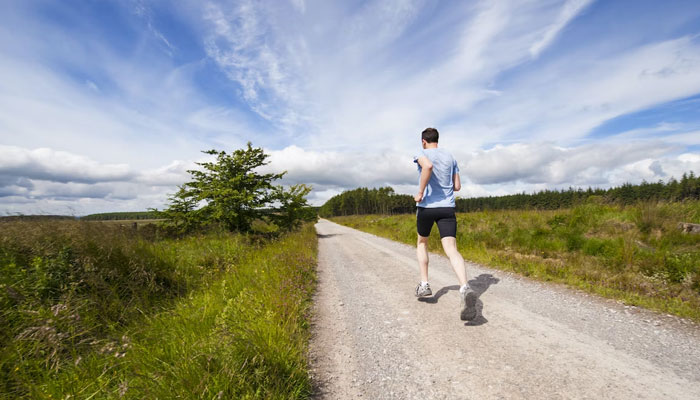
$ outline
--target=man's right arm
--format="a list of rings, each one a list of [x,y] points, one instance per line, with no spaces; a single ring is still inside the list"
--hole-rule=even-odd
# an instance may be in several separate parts
[[[421,156],[416,161],[421,167],[421,172],[420,176],[418,193],[414,196],[414,200],[419,203],[423,198],[423,194],[432,174],[433,165],[430,161],[426,156]]]
[[[454,173],[453,178],[453,190],[455,191],[459,191],[461,188],[461,182],[460,180],[459,173]]]

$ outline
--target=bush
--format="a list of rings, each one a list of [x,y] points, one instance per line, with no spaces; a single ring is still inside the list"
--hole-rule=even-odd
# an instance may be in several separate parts
[[[700,256],[692,253],[682,253],[680,254],[670,254],[665,257],[664,262],[664,272],[668,281],[676,283],[681,283],[693,273],[698,271],[700,264]]]

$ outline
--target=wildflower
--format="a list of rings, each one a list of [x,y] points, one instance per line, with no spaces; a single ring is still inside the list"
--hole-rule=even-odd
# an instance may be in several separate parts
[[[128,389],[128,383],[126,380],[119,385],[119,397],[123,397],[124,396]]]

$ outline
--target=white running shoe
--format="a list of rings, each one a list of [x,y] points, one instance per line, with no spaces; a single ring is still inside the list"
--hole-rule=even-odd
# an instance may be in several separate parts
[[[422,297],[431,296],[432,292],[429,283],[426,282],[425,284],[419,283],[416,288],[415,292],[415,296],[418,297]]]

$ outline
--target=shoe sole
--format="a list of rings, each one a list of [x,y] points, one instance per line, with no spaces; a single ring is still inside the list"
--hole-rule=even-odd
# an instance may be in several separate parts
[[[420,295],[416,294],[415,296],[418,298],[427,297],[432,296],[432,292],[430,291],[425,293],[424,293]]]
[[[467,293],[465,297],[464,302],[460,315],[461,320],[466,321],[473,320],[476,316],[477,313],[476,308],[476,302],[478,297],[474,291]]]

